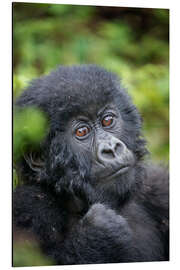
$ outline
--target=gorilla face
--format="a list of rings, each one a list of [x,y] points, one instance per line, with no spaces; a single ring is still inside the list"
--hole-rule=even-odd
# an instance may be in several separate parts
[[[132,153],[121,139],[121,137],[123,126],[123,121],[120,114],[117,109],[115,105],[111,103],[105,106],[93,114],[88,113],[84,114],[89,116],[80,115],[71,121],[71,146],[74,152],[78,152],[82,157],[88,156],[91,160],[91,167],[90,174],[91,178],[95,179],[96,183],[100,182],[104,182],[117,179],[121,175],[127,172],[134,164],[134,157]]]
[[[66,190],[70,190],[70,186],[74,189],[80,186],[82,190],[82,185],[86,183],[90,184],[95,187],[108,189],[111,187],[115,186],[119,183],[121,192],[126,192],[131,186],[134,181],[134,177],[132,177],[136,158],[132,150],[128,147],[127,142],[122,140],[124,138],[124,129],[125,123],[115,103],[112,101],[103,106],[97,106],[97,103],[92,104],[92,102],[86,107],[81,108],[81,113],[69,118],[65,125],[66,127],[64,131],[58,132],[54,139],[51,140],[48,160],[50,164],[50,180],[57,178],[57,184],[58,188],[67,186]]]

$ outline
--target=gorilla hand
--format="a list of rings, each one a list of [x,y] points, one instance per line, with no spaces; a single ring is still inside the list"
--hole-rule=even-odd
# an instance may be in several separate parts
[[[121,241],[123,237],[124,238],[131,240],[132,236],[131,230],[126,220],[121,215],[115,214],[117,213],[113,210],[100,203],[95,203],[97,204],[93,204],[87,213],[81,221],[83,225],[95,226],[96,227],[101,228],[104,230],[108,230],[111,235],[115,237],[114,240],[117,241]]]

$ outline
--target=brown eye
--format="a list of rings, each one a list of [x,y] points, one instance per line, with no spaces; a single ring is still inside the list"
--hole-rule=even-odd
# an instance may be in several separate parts
[[[84,127],[78,128],[76,131],[76,136],[78,137],[82,137],[88,134],[89,133],[89,129],[85,126]]]
[[[109,115],[105,117],[104,117],[102,121],[102,125],[105,127],[110,126],[113,122],[113,116]]]

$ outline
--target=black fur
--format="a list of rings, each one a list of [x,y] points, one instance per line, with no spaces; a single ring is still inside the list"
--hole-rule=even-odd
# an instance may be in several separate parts
[[[148,261],[163,261],[169,259],[168,202],[168,171],[151,164],[147,165],[143,162],[143,158],[146,153],[145,142],[141,135],[141,121],[138,111],[114,74],[94,65],[84,65],[71,67],[60,67],[55,71],[32,82],[16,103],[17,108],[32,106],[38,107],[46,113],[49,120],[50,128],[48,136],[41,144],[35,153],[26,153],[16,165],[24,184],[16,188],[13,198],[13,213],[15,226],[34,233],[43,251],[54,259],[57,264],[79,264]],[[91,174],[93,155],[87,151],[80,151],[70,138],[69,127],[71,120],[80,114],[92,116],[107,103],[113,103],[117,109],[123,122],[118,134],[119,138],[133,154],[134,164],[128,172],[123,174],[115,181],[100,181]],[[41,166],[36,168],[32,159],[41,160]]]

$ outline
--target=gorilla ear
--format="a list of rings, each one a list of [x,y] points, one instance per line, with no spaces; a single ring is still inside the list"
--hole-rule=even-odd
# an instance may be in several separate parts
[[[30,168],[32,170],[37,173],[37,172],[41,172],[44,167],[44,163],[45,165],[44,159],[41,154],[37,152],[32,151],[30,152],[29,152],[23,155],[24,159]]]

